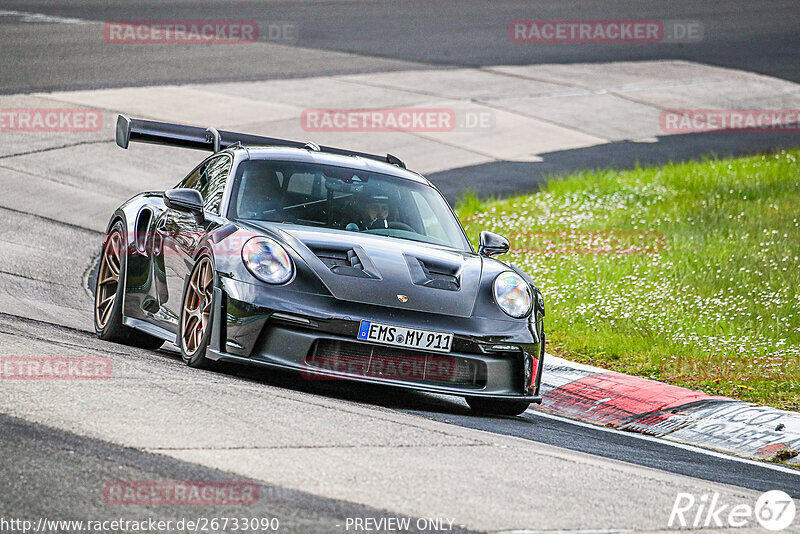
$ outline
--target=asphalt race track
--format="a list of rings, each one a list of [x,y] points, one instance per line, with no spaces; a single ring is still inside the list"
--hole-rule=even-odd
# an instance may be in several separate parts
[[[800,499],[800,475],[786,467],[743,460],[549,416],[533,408],[518,418],[475,418],[461,399],[330,382],[310,382],[294,376],[242,368],[227,375],[185,368],[174,350],[148,351],[101,342],[92,334],[90,285],[109,209],[139,190],[171,186],[200,155],[152,146],[124,152],[95,137],[75,141],[10,139],[0,131],[0,355],[89,355],[110,358],[115,375],[101,384],[0,384],[0,517],[79,519],[219,517],[229,515],[279,518],[283,532],[347,532],[348,519],[363,518],[453,519],[453,531],[656,531],[664,528],[677,492],[719,493],[732,502],[752,502],[759,492],[778,488]],[[597,2],[580,7],[558,2],[411,2],[402,4],[353,2],[194,2],[179,0],[68,2],[6,0],[0,7],[0,95],[14,95],[0,107],[13,107],[19,95],[50,91],[215,82],[293,79],[317,76],[511,65],[678,59],[800,81],[800,43],[795,22],[797,3]],[[658,143],[617,142],[551,153],[544,163],[495,160],[477,165],[447,164],[430,176],[452,200],[465,185],[488,195],[534,189],[539,176],[575,169],[696,158],[708,153],[739,154],[800,144],[798,134],[696,135],[662,137]],[[230,19],[296,23],[299,36],[291,41],[257,43],[259,48],[144,45],[113,47],[85,28],[106,20]],[[527,18],[576,19],[675,19],[701,21],[707,39],[699,44],[518,46],[507,40],[508,21]],[[117,481],[218,481],[252,483],[260,489],[258,502],[248,507],[113,506],[104,502],[103,485]],[[65,170],[88,179],[78,186]],[[65,195],[83,188],[86,198]]]
[[[577,12],[574,5],[556,1],[537,2],[534,6],[524,1],[478,2],[415,1],[396,6],[391,2],[278,2],[238,1],[232,5],[209,1],[176,0],[136,2],[135,9],[125,0],[66,2],[56,0],[4,1],[2,10],[41,14],[87,21],[217,19],[255,20],[262,24],[286,22],[298,24],[297,40],[277,43],[253,55],[251,50],[224,49],[212,52],[185,47],[154,45],[109,49],[101,39],[85,37],[67,27],[44,33],[31,31],[19,17],[0,15],[6,36],[1,45],[5,64],[0,76],[0,92],[142,85],[199,81],[232,81],[416,68],[475,67],[497,65],[624,61],[658,59],[682,59],[757,72],[795,81],[800,80],[797,65],[800,48],[796,38],[796,3],[790,0],[754,3],[741,0],[711,4],[687,0],[666,3],[652,0],[632,3],[601,1],[583,4]],[[509,42],[507,30],[510,20],[527,19],[660,19],[700,21],[705,31],[702,47],[681,43],[642,47],[634,44],[591,45],[577,44],[520,45]]]

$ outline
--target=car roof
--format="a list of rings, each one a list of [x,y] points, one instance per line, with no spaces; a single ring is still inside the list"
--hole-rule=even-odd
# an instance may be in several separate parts
[[[246,151],[250,159],[269,159],[300,162],[344,167],[366,172],[380,173],[425,184],[432,185],[430,181],[418,173],[384,162],[355,155],[341,155],[312,150],[283,147],[265,147],[243,146],[232,148],[234,150]]]

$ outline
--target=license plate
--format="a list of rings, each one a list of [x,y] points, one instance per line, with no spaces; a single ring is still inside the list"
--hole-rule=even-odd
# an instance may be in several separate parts
[[[362,320],[357,337],[361,340],[388,345],[441,352],[450,352],[453,338],[453,334],[385,324]]]

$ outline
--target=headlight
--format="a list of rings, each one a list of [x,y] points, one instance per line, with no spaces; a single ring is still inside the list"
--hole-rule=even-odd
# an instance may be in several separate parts
[[[517,274],[509,271],[501,273],[497,276],[494,282],[493,287],[494,298],[497,304],[503,312],[512,317],[519,318],[523,317],[530,312],[532,301],[531,289],[524,279]]]
[[[291,279],[294,269],[293,263],[285,248],[272,239],[264,237],[254,237],[247,241],[242,249],[242,258],[247,269],[257,278],[265,282],[273,284],[282,284]]]

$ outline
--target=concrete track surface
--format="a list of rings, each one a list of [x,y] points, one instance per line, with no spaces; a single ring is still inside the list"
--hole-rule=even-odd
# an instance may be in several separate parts
[[[92,107],[103,112],[103,128],[92,133],[0,133],[0,356],[101,356],[111,360],[111,377],[101,381],[0,381],[0,518],[88,520],[241,516],[280,518],[283,532],[348,532],[353,518],[408,518],[416,528],[435,518],[456,529],[497,532],[665,532],[677,494],[717,496],[720,504],[754,504],[760,492],[779,488],[800,499],[800,477],[788,468],[743,461],[547,416],[532,408],[520,418],[474,418],[459,399],[324,382],[246,369],[228,375],[186,368],[173,350],[146,351],[98,341],[93,335],[88,280],[110,212],[137,191],[172,187],[203,155],[197,152],[133,145],[126,153],[112,143],[114,113],[235,129],[401,155],[413,168],[430,174],[452,199],[465,184],[491,194],[534,190],[542,173],[611,161],[631,164],[630,149],[658,161],[716,151],[737,153],[798,143],[792,135],[663,136],[657,117],[667,107],[797,107],[800,93],[776,56],[766,57],[763,70],[735,64],[722,45],[717,66],[653,56],[649,62],[622,62],[597,52],[598,65],[550,65],[571,60],[560,56],[537,62],[500,47],[480,47],[479,14],[500,13],[492,24],[531,16],[525,9],[465,7],[474,41],[451,41],[459,62],[435,61],[438,35],[413,48],[400,36],[409,26],[408,16],[386,37],[406,46],[379,46],[366,23],[364,46],[353,50],[353,28],[341,17],[330,20],[343,30],[317,38],[316,27],[325,23],[313,6],[281,5],[284,20],[302,19],[302,46],[258,43],[277,58],[243,83],[240,69],[188,69],[176,81],[221,82],[147,87],[174,81],[171,61],[201,62],[196,50],[164,50],[163,63],[134,51],[128,71],[110,67],[119,59],[64,21],[32,22],[19,12],[76,18],[82,27],[129,15],[120,4],[4,3],[0,14],[2,57],[0,108]],[[297,117],[307,107],[375,107],[380,106],[443,106],[460,112],[491,112],[493,130],[422,134],[309,133],[301,128]],[[102,488],[117,481],[236,481],[259,485],[259,502],[245,506],[118,506],[105,503]],[[208,4],[170,3],[176,11],[165,14],[162,3],[151,2],[138,18],[231,17]],[[358,20],[378,20],[379,9],[354,3],[340,8]],[[217,63],[233,64],[240,50],[207,50]],[[732,19],[709,8],[708,15],[687,9],[685,18]],[[772,36],[790,53],[793,41],[777,29]],[[774,25],[787,9],[779,5],[765,17]],[[255,3],[241,2],[246,17],[254,17]],[[761,39],[744,61],[753,61],[766,40]],[[263,16],[273,19],[274,4],[265,4]],[[762,532],[753,520],[741,532]],[[49,23],[47,33],[30,28]],[[600,108],[604,117],[585,118]]]

